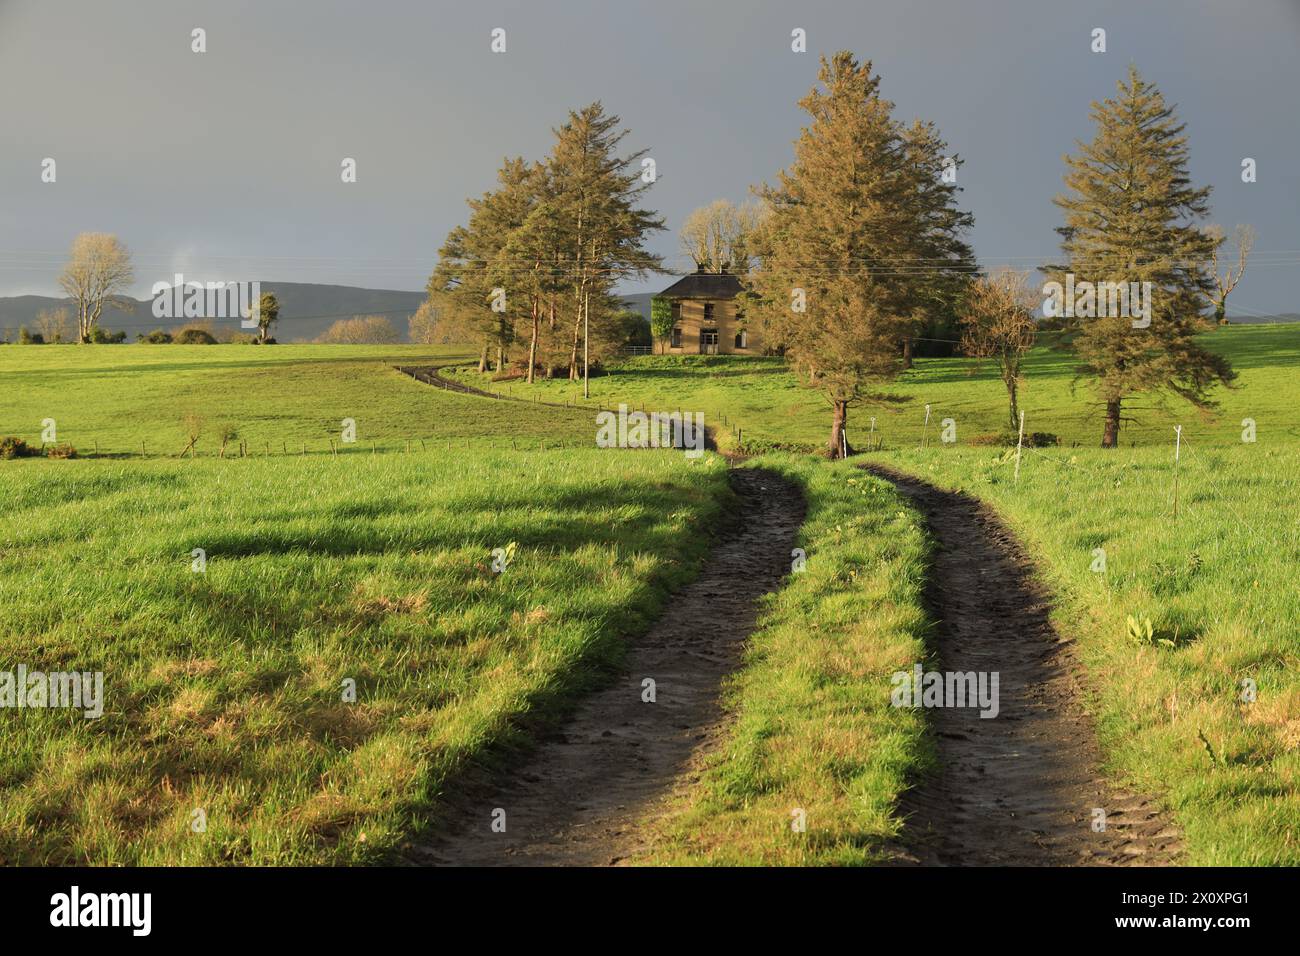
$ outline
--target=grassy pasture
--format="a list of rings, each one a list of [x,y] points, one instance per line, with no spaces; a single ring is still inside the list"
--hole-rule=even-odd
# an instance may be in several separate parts
[[[870,455],[946,487],[963,489],[993,504],[1027,545],[1057,602],[1057,626],[1077,643],[1086,666],[1104,752],[1115,779],[1163,796],[1186,833],[1189,863],[1213,865],[1300,864],[1300,648],[1295,637],[1300,601],[1294,578],[1300,563],[1300,446],[1261,440],[1255,444],[1184,446],[1179,467],[1179,511],[1174,519],[1172,448],[1048,449],[1025,452],[1018,483],[1013,480],[1014,455],[999,450],[944,447]],[[1152,643],[1129,636],[1128,617],[1152,622]],[[1243,700],[1247,680],[1254,682],[1256,700]],[[1098,568],[1096,548],[1105,553],[1104,574]]]
[[[1058,624],[1081,648],[1110,770],[1118,780],[1164,796],[1186,832],[1189,864],[1300,864],[1300,659],[1294,623],[1300,616],[1294,569],[1300,565],[1300,324],[1219,328],[1205,337],[1206,345],[1227,355],[1240,375],[1236,388],[1218,392],[1221,410],[1206,418],[1181,402],[1138,398],[1115,451],[1100,450],[1101,417],[1068,354],[1041,345],[1031,353],[1022,400],[1029,430],[1056,433],[1063,445],[1024,452],[1020,481],[1013,483],[1014,458],[1003,448],[971,446],[971,437],[1004,429],[1005,393],[990,364],[979,371],[969,359],[926,359],[886,391],[894,398],[852,412],[859,445],[869,417],[875,414],[885,447],[869,456],[992,502],[1026,543],[1058,602]],[[716,357],[631,359],[591,385],[599,400],[703,410],[712,422],[723,414],[743,428],[746,441],[820,445],[829,429],[829,412],[775,360]],[[702,859],[701,851],[731,859],[707,819],[714,813],[733,824],[740,840],[768,823],[763,797],[790,792],[780,785],[766,790],[711,764],[705,788],[663,859]],[[733,698],[740,718],[736,739],[762,740],[747,712],[777,677],[756,657]],[[796,850],[773,831],[753,837],[754,858],[795,859]],[[1183,425],[1178,518],[1173,517],[1173,424]],[[1153,625],[1153,643],[1141,644],[1128,634],[1128,616]],[[835,838],[798,851],[814,861],[838,852]],[[786,699],[783,707],[815,706],[818,695],[807,689]],[[957,445],[939,442],[939,420],[957,421]],[[1243,418],[1256,421],[1257,442],[1242,442]],[[1107,574],[1092,572],[1095,548],[1105,549]],[[1255,681],[1256,701],[1242,701],[1245,680]],[[761,647],[781,625],[779,617],[755,641]],[[923,436],[924,403],[932,403],[932,427]],[[812,516],[805,536],[817,547],[816,526]],[[782,597],[794,596],[810,578],[801,578]],[[544,390],[561,393],[570,383],[546,383]],[[814,621],[822,608],[809,606],[803,613]],[[810,752],[804,772],[818,764]]]
[[[815,391],[801,388],[781,359],[722,356],[647,356],[628,359],[590,381],[592,399],[611,406],[623,401],[662,410],[704,411],[708,424],[720,424],[722,416],[741,426],[745,443],[760,451],[766,444],[823,447],[830,434],[830,409]],[[1239,444],[1242,418],[1250,417],[1274,441],[1300,441],[1300,325],[1230,326],[1216,329],[1204,337],[1205,345],[1228,356],[1240,374],[1239,388],[1219,391],[1220,412],[1204,417],[1185,403],[1140,396],[1124,408],[1136,421],[1124,423],[1121,439],[1124,446],[1172,443],[1174,423],[1185,425],[1184,434],[1206,446]],[[958,444],[1007,429],[1006,393],[992,362],[979,367],[967,358],[922,358],[895,383],[883,389],[878,401],[850,410],[851,440],[865,447],[871,417],[877,417],[877,435],[887,449],[920,445],[927,403],[931,405],[930,444],[938,440],[938,422],[949,416],[956,421]],[[1020,397],[1028,431],[1055,433],[1064,445],[1099,446],[1103,419],[1084,381],[1075,382],[1073,356],[1054,347],[1057,335],[1045,333],[1025,363],[1026,382]],[[516,379],[490,385],[505,394],[540,395],[557,401],[581,392],[581,384],[561,380],[528,384]],[[485,379],[473,367],[459,366],[455,373],[461,380],[481,385]],[[726,448],[726,429],[720,429],[720,443]]]
[[[103,671],[107,707],[97,721],[70,710],[0,710],[0,862],[105,864],[340,863],[377,860],[401,842],[459,768],[491,745],[515,740],[518,719],[556,709],[620,655],[622,636],[645,627],[670,588],[694,573],[726,495],[725,469],[715,455],[692,461],[672,452],[497,452],[480,448],[471,453],[142,462],[21,460],[0,462],[0,660],[4,669]],[[515,544],[506,572],[493,574],[490,551]],[[206,572],[192,571],[193,548],[207,550]],[[189,829],[196,807],[206,812],[206,833]],[[343,701],[343,680],[356,681],[356,703]]]
[[[199,460],[1,461],[0,663],[105,671],[108,711],[96,722],[68,712],[0,712],[0,860],[36,862],[342,862],[378,860],[400,842],[463,765],[494,743],[518,739],[517,719],[558,707],[645,622],[702,555],[726,488],[718,459],[602,451],[536,452],[537,441],[590,444],[593,413],[447,394],[392,372],[391,365],[461,361],[453,351],[414,346],[0,347],[0,432],[39,442],[40,419],[56,417],[60,440],[118,455],[136,453],[140,436],[172,456],[184,446],[186,411],[206,418]],[[1164,796],[1186,833],[1190,863],[1300,863],[1300,683],[1295,639],[1300,437],[1300,325],[1219,328],[1205,338],[1242,373],[1218,415],[1205,420],[1183,405],[1137,401],[1118,450],[1099,450],[1101,419],[1068,356],[1041,345],[1030,357],[1024,402],[1029,430],[1059,434],[1063,446],[1026,451],[1018,484],[1006,451],[968,442],[1003,428],[1006,396],[991,366],[976,371],[969,360],[922,359],[877,405],[853,410],[856,441],[875,414],[885,447],[871,457],[987,499],[1023,538],[1058,600],[1058,626],[1079,643],[1110,769],[1118,780]],[[784,457],[765,459],[808,487],[807,570],[772,600],[727,701],[737,720],[686,800],[656,831],[664,841],[649,862],[862,863],[896,826],[892,797],[928,756],[919,719],[888,707],[888,674],[920,656],[922,633],[916,599],[926,546],[915,519],[885,486],[849,468]],[[742,426],[747,445],[821,445],[830,412],[773,359],[635,358],[591,382],[593,402],[695,411]],[[215,462],[214,428],[234,425],[258,458]],[[492,384],[493,389],[563,401],[581,387],[568,382]],[[1177,521],[1172,516],[1172,424],[1184,424]],[[342,417],[357,419],[359,445],[326,458]],[[516,541],[515,574],[491,575],[489,550]],[[436,439],[421,453],[368,455],[372,437],[382,451],[403,452],[405,437]],[[1153,624],[1150,646],[1129,638],[1127,617]],[[937,420],[956,419],[958,445],[939,443]],[[808,810],[808,833],[792,841],[791,808]],[[191,548],[208,549],[207,573],[190,572]],[[188,831],[193,808],[207,810],[207,834]],[[357,679],[358,703],[340,702],[343,677]],[[1243,417],[1257,421],[1258,442],[1241,443]],[[1094,548],[1106,550],[1107,573],[1091,572]],[[1245,678],[1258,687],[1253,704],[1240,699]],[[284,441],[294,459],[260,454]],[[932,403],[932,429],[923,436],[924,403]]]
[[[393,366],[428,364],[464,355],[454,350],[431,346],[234,345],[135,345],[105,346],[0,346],[0,435],[15,435],[39,447],[43,419],[54,418],[59,442],[71,442],[83,456],[92,452],[97,441],[101,455],[140,455],[142,440],[148,456],[179,454],[189,441],[185,418],[193,413],[203,421],[198,454],[216,455],[225,425],[239,433],[226,452],[231,455],[240,438],[247,441],[250,454],[300,454],[306,442],[309,454],[329,454],[329,439],[339,440],[343,418],[355,419],[357,443],[352,449],[404,450],[406,439],[489,447],[509,447],[510,441],[562,440],[586,444],[595,442],[592,411],[536,408],[504,400],[498,405],[436,389],[394,371]]]

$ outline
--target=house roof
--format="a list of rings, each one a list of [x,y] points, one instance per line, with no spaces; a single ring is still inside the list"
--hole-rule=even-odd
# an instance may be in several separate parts
[[[659,294],[663,297],[681,299],[734,299],[743,289],[737,276],[727,273],[709,273],[698,271],[682,278]]]

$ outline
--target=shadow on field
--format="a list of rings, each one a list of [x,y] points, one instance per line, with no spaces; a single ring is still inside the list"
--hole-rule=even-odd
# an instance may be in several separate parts
[[[491,494],[452,497],[429,509],[427,527],[444,515],[463,516],[478,512],[486,519],[492,542],[516,542],[520,547],[578,549],[588,545],[611,546],[620,542],[619,525],[640,522],[678,507],[678,498],[667,490],[648,496],[643,488],[638,490],[602,487],[599,491],[575,489],[547,496],[547,510],[556,514],[549,519],[537,514],[536,501],[521,492],[516,496]],[[386,554],[396,549],[456,550],[462,548],[482,548],[486,559],[485,533],[422,531],[408,524],[399,532],[371,522],[390,515],[410,516],[410,506],[393,504],[349,505],[321,511],[287,511],[277,519],[303,522],[304,528],[292,528],[267,524],[244,531],[213,529],[202,534],[209,557],[241,558],[299,553],[337,557]],[[669,550],[671,532],[665,528],[661,535],[647,539],[650,551]]]
[[[740,506],[739,518],[717,541],[699,576],[668,601],[666,610],[645,635],[630,642],[623,672],[612,683],[581,701],[569,721],[543,737],[535,752],[495,773],[485,768],[468,778],[442,814],[441,832],[407,852],[410,863],[441,865],[606,865],[620,862],[639,849],[638,823],[654,813],[698,749],[716,740],[721,724],[720,689],[725,676],[739,666],[744,643],[754,628],[763,594],[777,590],[789,569],[790,550],[804,515],[804,502],[798,486],[775,474],[755,468],[730,473]],[[504,811],[505,830],[493,829],[494,813]],[[655,700],[646,700],[647,680],[654,681]]]

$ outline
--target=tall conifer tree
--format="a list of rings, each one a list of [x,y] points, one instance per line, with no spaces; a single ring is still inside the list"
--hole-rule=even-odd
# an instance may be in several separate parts
[[[1065,225],[1057,229],[1062,238],[1063,263],[1044,267],[1043,273],[1064,285],[1070,273],[1076,283],[1150,283],[1150,325],[1144,328],[1145,314],[1135,321],[1132,300],[1126,315],[1111,307],[1090,309],[1108,314],[1067,319],[1067,326],[1076,330],[1072,345],[1082,362],[1080,374],[1090,377],[1105,410],[1102,447],[1117,446],[1125,400],[1138,393],[1168,391],[1204,409],[1215,406],[1208,395],[1215,384],[1230,384],[1236,376],[1226,359],[1197,345],[1194,337],[1212,327],[1203,314],[1216,287],[1208,269],[1216,241],[1196,224],[1208,211],[1209,187],[1194,188],[1188,172],[1187,136],[1160,92],[1131,66],[1127,80],[1118,82],[1118,96],[1090,104],[1096,131],[1091,143],[1078,142],[1079,155],[1065,157],[1067,193],[1053,200],[1064,211]]]
[[[971,224],[971,217],[954,209],[955,187],[941,180],[944,146],[932,127],[922,124],[906,129],[892,117],[893,104],[882,98],[870,62],[859,65],[850,53],[844,51],[821,63],[819,83],[799,104],[813,119],[796,140],[794,164],[779,174],[779,184],[759,191],[771,208],[754,246],[760,263],[747,279],[746,302],[770,346],[782,349],[806,384],[821,391],[833,410],[828,455],[838,458],[851,450],[845,432],[849,407],[902,371],[901,343],[931,311],[952,298],[972,269],[969,250],[958,236]]]
[[[662,259],[643,248],[651,232],[663,229],[663,221],[657,214],[637,207],[641,197],[651,184],[643,178],[640,162],[645,150],[622,156],[616,151],[628,132],[619,128],[620,117],[607,114],[598,101],[569,115],[568,121],[555,132],[556,141],[547,165],[557,214],[564,218],[566,256],[562,266],[568,276],[573,306],[570,378],[580,378],[580,346],[583,336],[584,306],[607,301],[609,292],[618,279],[662,270]]]

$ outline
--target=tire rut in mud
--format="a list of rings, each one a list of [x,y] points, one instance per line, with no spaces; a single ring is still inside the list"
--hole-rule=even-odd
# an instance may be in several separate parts
[[[980,718],[978,708],[937,707],[928,711],[937,751],[938,770],[901,800],[905,820],[897,862],[932,865],[1166,865],[1177,860],[1181,836],[1148,798],[1111,789],[1103,778],[1093,722],[1086,711],[1075,651],[1051,625],[1049,600],[1032,578],[1032,567],[1014,538],[988,508],[970,496],[946,491],[879,465],[866,470],[893,483],[923,515],[936,546],[926,600],[937,623],[935,642],[939,669],[945,672],[998,672],[1000,709],[996,717]],[[1094,807],[1105,811],[1105,831],[1093,830]]]
[[[412,863],[440,865],[609,865],[627,858],[643,845],[636,828],[673,790],[696,752],[716,738],[721,725],[720,691],[723,678],[738,667],[745,641],[755,626],[761,596],[781,587],[804,512],[803,496],[795,484],[774,473],[758,469],[736,469],[729,474],[740,505],[737,518],[722,531],[696,580],[671,597],[650,631],[629,645],[623,672],[609,686],[586,697],[570,717],[507,772],[468,785],[452,805],[439,834],[406,855]],[[506,833],[493,832],[490,825],[494,808],[506,810]],[[642,702],[642,680],[648,677],[656,681],[656,703]]]

